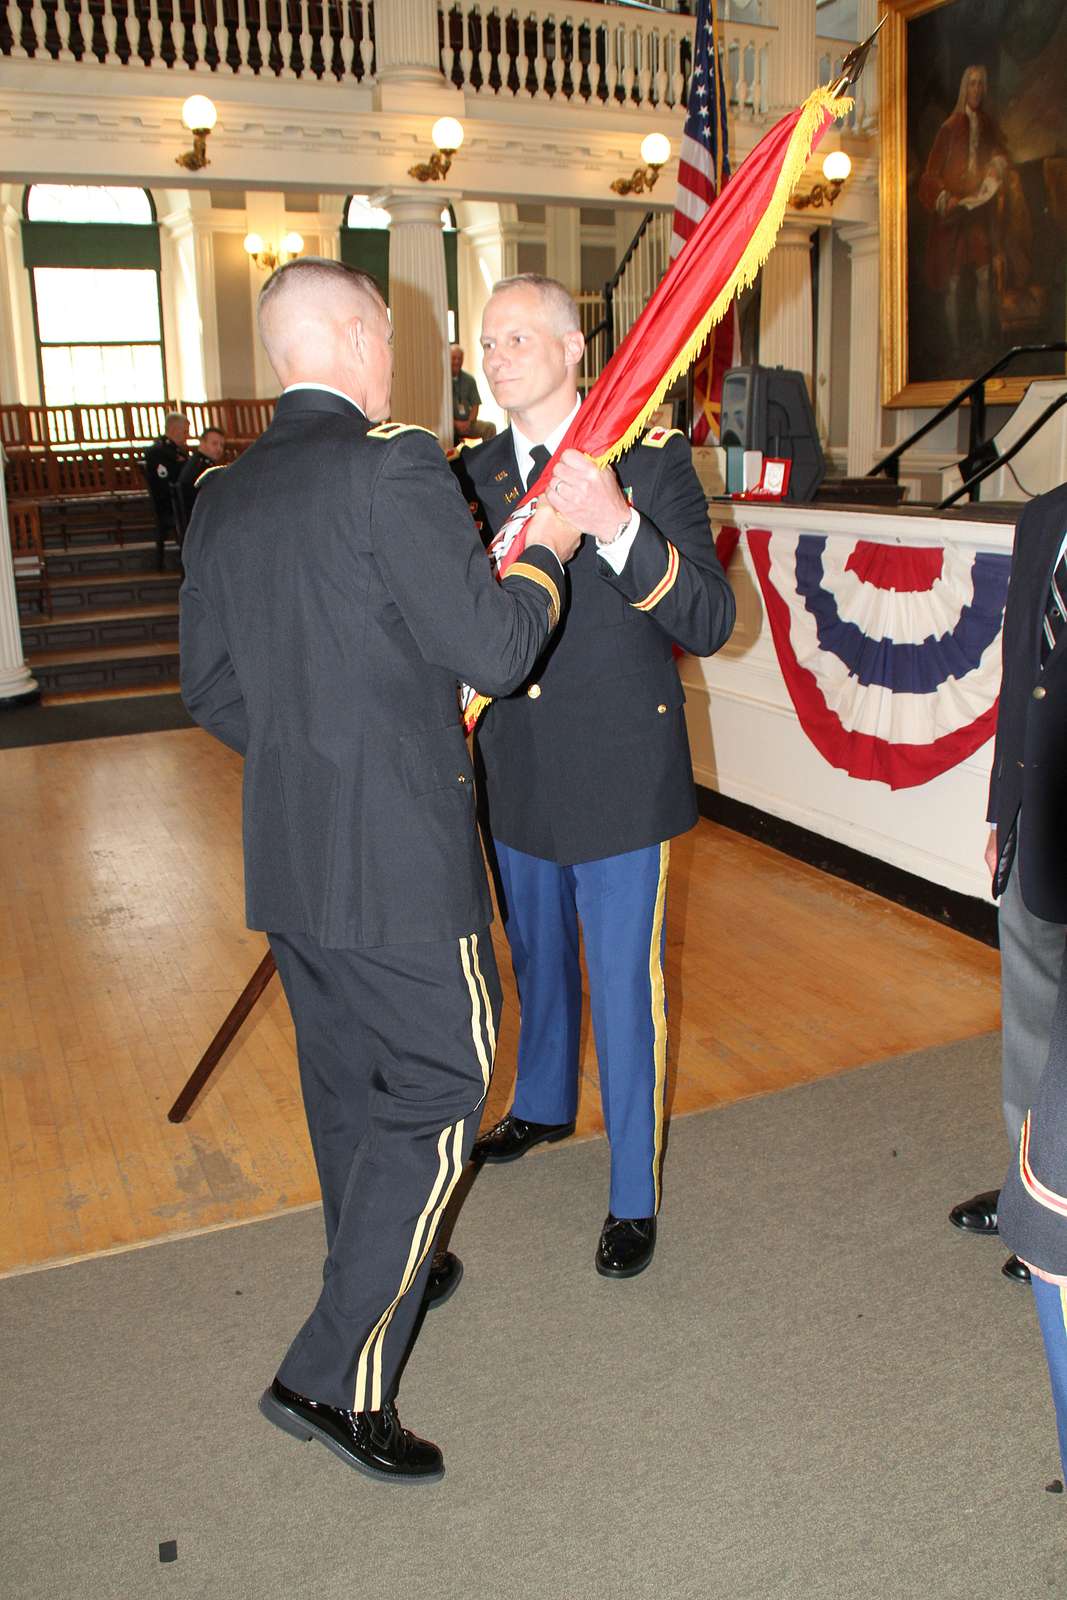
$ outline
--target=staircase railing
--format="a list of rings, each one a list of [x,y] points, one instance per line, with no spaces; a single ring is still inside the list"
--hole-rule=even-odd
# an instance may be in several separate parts
[[[986,438],[987,399],[986,385],[989,380],[1012,366],[1021,358],[1035,354],[1067,354],[1067,341],[1051,342],[1016,346],[962,389],[909,436],[873,466],[866,476],[872,477],[884,474],[894,482],[898,482],[901,457],[921,439],[970,400],[971,408],[968,451],[958,464],[964,481],[960,488],[940,503],[936,509],[943,509],[967,495],[971,502],[977,501],[980,483],[1014,456],[1067,400],[1067,395],[1058,397],[1004,454],[998,452],[993,438]]]
[[[616,347],[626,335],[657,285],[668,263],[672,213],[649,210],[645,214],[615,271],[603,287],[604,315],[587,333],[587,345],[602,335],[604,339],[602,366],[614,353]]]

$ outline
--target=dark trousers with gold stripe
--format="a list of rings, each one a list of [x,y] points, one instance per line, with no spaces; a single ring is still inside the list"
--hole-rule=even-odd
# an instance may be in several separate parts
[[[422,1298],[438,1225],[473,1144],[492,1068],[500,1009],[500,987],[489,933],[485,930],[457,941],[366,949],[326,949],[299,935],[268,935],[295,1024],[302,1092],[323,1198],[327,1251],[320,1297],[277,1371],[281,1382],[307,1398],[347,1410],[376,1410],[392,1396]]]
[[[518,1070],[513,1110],[521,1119],[557,1125],[573,1120],[577,1106],[581,1017],[580,922],[584,943],[603,1112],[611,1150],[610,1211],[617,1217],[648,1217],[659,1211],[666,1087],[666,1004],[663,973],[664,919],[670,843],[566,867],[496,843],[495,852],[506,926],[521,1004]]]

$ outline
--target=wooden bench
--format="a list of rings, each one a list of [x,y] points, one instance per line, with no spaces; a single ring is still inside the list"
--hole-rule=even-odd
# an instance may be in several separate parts
[[[9,507],[9,522],[16,593],[19,598],[28,593],[36,593],[38,611],[45,616],[51,617],[53,609],[41,528],[39,508],[32,502],[14,502]]]

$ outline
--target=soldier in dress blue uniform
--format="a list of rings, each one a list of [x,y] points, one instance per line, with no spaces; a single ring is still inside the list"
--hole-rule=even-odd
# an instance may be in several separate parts
[[[164,432],[145,452],[144,470],[155,517],[158,567],[162,572],[164,564],[164,546],[167,537],[177,535],[173,495],[177,488],[180,475],[189,458],[187,445],[190,429],[189,419],[183,414],[175,412],[166,415]]]
[[[183,536],[191,518],[200,484],[212,470],[221,463],[225,450],[225,437],[221,430],[209,426],[202,431],[198,445],[181,468],[174,493],[175,506],[180,524],[180,531]]]
[[[610,1206],[595,1258],[604,1276],[631,1277],[649,1265],[655,1245],[665,1113],[666,1015],[662,961],[669,840],[696,824],[697,806],[674,644],[703,657],[722,647],[734,625],[735,601],[713,547],[706,504],[685,439],[675,430],[656,428],[602,472],[577,451],[563,453],[546,498],[585,535],[568,571],[569,602],[550,647],[521,688],[491,705],[478,728],[477,753],[484,820],[492,841],[522,1010],[516,1094],[510,1113],[475,1144],[476,1160],[510,1162],[539,1142],[560,1140],[574,1131],[577,1100],[581,991],[577,928],[584,936],[602,1101],[611,1152]],[[486,307],[481,337],[485,373],[495,398],[511,415],[511,427],[489,443],[456,451],[453,463],[486,535],[496,532],[560,443],[580,403],[577,381],[584,344],[575,304],[562,285],[534,274],[498,283]]]

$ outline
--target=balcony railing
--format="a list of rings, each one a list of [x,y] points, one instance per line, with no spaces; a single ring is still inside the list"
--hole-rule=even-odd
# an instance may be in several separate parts
[[[374,71],[373,0],[0,0],[0,54],[17,57],[143,67],[165,71],[184,67],[191,71],[273,75],[280,78],[359,80],[371,77]]]
[[[198,438],[206,427],[220,428],[229,444],[247,443],[259,436],[273,418],[274,400],[223,399],[215,401],[139,403],[57,406],[0,404],[0,443],[8,453],[91,450],[101,447],[130,446],[142,448],[162,434],[167,413],[177,411],[188,417],[193,438]]]
[[[128,66],[132,69],[269,76],[339,84],[372,80],[377,70],[373,0],[0,0],[0,54],[12,57]],[[648,111],[685,106],[691,65],[694,18],[669,12],[638,11],[575,0],[525,0],[520,8],[481,0],[446,0],[439,10],[440,67],[445,78],[477,98],[551,99],[577,108],[607,105]],[[730,21],[722,27],[722,57],[728,100],[734,117],[760,119],[768,109],[768,63],[778,37],[774,27]],[[818,39],[819,77],[825,82],[850,47],[849,40]]]

